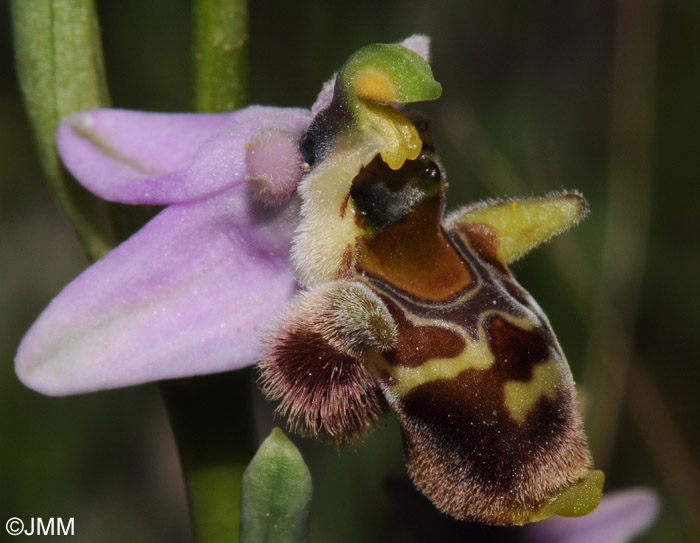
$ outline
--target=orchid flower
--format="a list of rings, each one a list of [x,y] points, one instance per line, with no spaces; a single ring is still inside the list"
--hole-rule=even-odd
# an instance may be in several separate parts
[[[290,426],[303,435],[323,435],[340,445],[360,439],[376,425],[387,407],[393,410],[402,428],[409,474],[416,486],[443,512],[458,519],[501,525],[522,524],[558,515],[581,516],[593,511],[601,498],[603,473],[592,469],[570,370],[544,312],[510,274],[507,266],[546,240],[576,224],[587,212],[585,200],[577,193],[556,193],[543,198],[499,200],[467,206],[443,218],[445,179],[424,118],[401,110],[405,103],[437,99],[442,92],[428,65],[428,39],[415,36],[402,44],[373,44],[354,53],[322,91],[312,111],[254,106],[233,113],[213,115],[168,115],[102,109],[78,113],[62,121],[57,134],[58,149],[68,169],[91,191],[113,202],[168,205],[151,222],[68,285],[47,308],[27,334],[17,353],[17,373],[28,386],[48,394],[69,394],[241,368],[259,361],[263,390],[289,418]]]

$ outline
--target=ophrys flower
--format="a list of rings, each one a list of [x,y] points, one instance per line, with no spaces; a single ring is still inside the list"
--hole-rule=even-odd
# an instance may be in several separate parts
[[[243,367],[261,358],[264,389],[288,413],[292,426],[306,434],[324,433],[340,444],[369,432],[388,405],[395,412],[403,430],[410,475],[415,483],[440,509],[457,518],[497,524],[523,523],[554,515],[583,515],[597,506],[603,482],[602,472],[592,470],[570,371],[545,314],[509,273],[508,265],[548,239],[572,226],[586,214],[586,202],[577,193],[560,193],[537,199],[507,199],[468,206],[443,219],[445,179],[424,118],[400,111],[399,104],[438,98],[441,90],[423,56],[401,45],[372,45],[354,53],[319,99],[313,119],[308,111],[253,107],[227,115],[163,115],[116,111],[83,112],[64,121],[59,131],[59,148],[68,168],[90,189],[108,199],[130,203],[170,204],[153,221],[74,281],[51,304],[23,340],[17,359],[18,373],[28,385],[49,394],[65,394]],[[297,288],[296,279],[302,287],[270,334],[262,354],[259,340]],[[414,39],[413,44],[427,52],[426,41]]]

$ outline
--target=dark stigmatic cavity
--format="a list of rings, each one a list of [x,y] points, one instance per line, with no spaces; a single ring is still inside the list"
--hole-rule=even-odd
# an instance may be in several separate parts
[[[408,160],[399,170],[392,170],[378,155],[372,162],[362,169],[353,182],[350,194],[358,211],[358,221],[362,227],[371,227],[380,230],[389,225],[405,219],[425,199],[438,195],[442,186],[443,178],[438,164],[431,158],[430,153],[424,151],[414,160]]]

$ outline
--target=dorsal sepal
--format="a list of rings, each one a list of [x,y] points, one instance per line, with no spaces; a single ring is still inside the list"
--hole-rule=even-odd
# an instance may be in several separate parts
[[[442,91],[441,85],[434,79],[428,62],[419,54],[399,44],[373,44],[356,51],[340,69],[335,82],[333,98],[329,106],[318,114],[306,134],[303,146],[307,161],[312,165],[323,159],[336,144],[347,145],[352,141],[363,140],[372,142],[383,159],[392,169],[399,169],[407,159],[415,159],[421,150],[422,144],[419,133],[411,122],[392,105],[437,99]]]

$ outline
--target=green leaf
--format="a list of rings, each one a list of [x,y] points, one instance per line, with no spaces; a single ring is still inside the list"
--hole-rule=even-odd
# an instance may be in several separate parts
[[[92,259],[99,258],[113,246],[114,239],[109,221],[108,204],[84,190],[62,167],[56,151],[54,137],[56,128],[61,118],[77,111],[104,106],[109,102],[96,14],[92,0],[45,0],[39,1],[13,0],[11,4],[17,71],[27,110],[34,133],[39,159],[50,186],[74,228],[85,250]]]
[[[241,543],[300,543],[308,541],[308,522],[312,492],[311,475],[299,451],[280,429],[275,428],[261,446],[244,473],[241,500]]]

